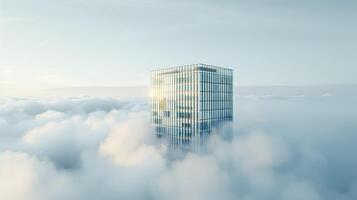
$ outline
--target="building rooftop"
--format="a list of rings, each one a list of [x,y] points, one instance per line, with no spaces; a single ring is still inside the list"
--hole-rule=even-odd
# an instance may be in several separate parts
[[[232,71],[233,69],[217,66],[200,63],[198,63],[196,64],[184,65],[180,66],[170,67],[162,68],[153,70],[150,72],[172,72],[176,70],[178,70],[184,68],[189,68],[198,69],[196,68],[203,67],[200,69],[208,68],[206,69],[211,69],[230,70]]]

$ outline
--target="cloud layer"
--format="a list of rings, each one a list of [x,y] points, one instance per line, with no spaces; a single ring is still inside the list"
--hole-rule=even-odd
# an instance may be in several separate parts
[[[242,109],[236,114],[240,117],[234,125],[233,137],[224,137],[223,133],[212,136],[207,146],[207,153],[189,153],[178,160],[169,160],[153,133],[150,123],[149,106],[146,102],[125,102],[110,98],[84,98],[62,98],[42,100],[26,99],[2,99],[0,106],[0,199],[20,200],[25,199],[171,199],[237,199],[252,200],[257,199],[308,200],[331,199],[357,199],[357,175],[355,169],[357,162],[351,153],[357,149],[352,143],[337,137],[337,132],[352,141],[357,137],[349,133],[356,130],[354,125],[345,120],[345,127],[349,126],[349,130],[342,130],[335,124],[335,130],[325,131],[307,123],[303,128],[294,128],[292,123],[287,120],[280,124],[275,124],[278,120],[269,123],[273,128],[266,124],[267,119],[255,109]],[[240,105],[252,108],[249,100],[242,100]],[[295,122],[299,122],[299,118],[294,118]],[[279,99],[279,107],[283,106]],[[279,117],[271,115],[272,119]]]

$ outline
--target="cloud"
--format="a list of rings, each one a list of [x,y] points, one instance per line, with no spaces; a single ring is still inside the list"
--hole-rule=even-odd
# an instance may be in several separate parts
[[[159,180],[159,190],[158,194],[161,194],[161,199],[186,199],[190,200],[197,199],[218,199],[222,198],[227,199],[234,199],[230,189],[229,178],[229,174],[225,171],[221,169],[217,160],[209,156],[201,156],[193,154],[189,154],[184,160],[173,164],[172,168],[161,176]]]
[[[106,155],[112,158],[116,163],[124,165],[146,165],[150,164],[159,165],[163,165],[163,159],[159,151],[155,146],[154,136],[154,132],[151,128],[149,121],[147,119],[149,118],[148,113],[136,113],[134,114],[129,114],[124,122],[113,128],[110,134],[102,145],[101,145],[99,150],[101,154]]]
[[[234,132],[227,130],[219,130],[209,140],[206,152],[188,154],[175,160],[170,159],[157,140],[150,124],[149,105],[145,102],[123,102],[115,99],[82,97],[80,98],[33,99],[8,99],[0,102],[0,199],[149,199],[242,199],[246,200],[263,199],[280,199],[284,200],[305,199],[313,200],[326,199],[355,199],[357,194],[357,175],[354,171],[357,162],[351,154],[355,150],[353,129],[340,133],[351,142],[347,142],[333,132],[314,133],[318,130],[323,131],[330,129],[317,129],[312,123],[296,131],[290,123],[295,124],[298,119],[281,121],[273,129],[265,124],[276,117],[269,112],[268,119],[259,112],[248,115],[246,109],[239,113],[240,119],[233,124]],[[264,120],[251,120],[257,117]],[[242,107],[246,102],[240,102]],[[264,101],[253,101],[260,103]]]
[[[124,117],[125,113],[134,110],[139,111],[143,109],[146,109],[145,104],[138,102],[123,102],[110,98],[100,98],[78,97],[76,98],[59,98],[42,100],[44,99],[28,99],[18,98],[2,99],[0,106],[0,139],[3,141],[7,141],[11,142],[10,146],[13,147],[13,143],[20,139],[23,135],[33,128],[38,128],[47,123],[52,122],[54,126],[64,120],[72,118],[72,122],[77,118],[79,126],[82,122],[88,126],[100,126],[95,122],[102,123],[107,123],[108,127],[111,123],[115,123],[119,118]],[[63,126],[69,123],[62,122]],[[106,117],[104,121],[101,117]],[[0,148],[4,143],[0,144]]]
[[[35,117],[36,120],[45,121],[54,121],[61,120],[66,118],[66,115],[62,112],[55,111],[51,110],[44,112],[37,115]]]
[[[23,143],[27,145],[32,150],[36,151],[40,154],[44,154],[60,167],[69,168],[76,167],[79,163],[82,151],[91,149],[96,147],[101,140],[105,137],[104,132],[88,125],[84,119],[78,116],[74,116],[66,120],[58,122],[50,122],[32,129],[25,133],[23,139]]]
[[[26,153],[14,152],[0,152],[0,188],[1,186],[0,198],[3,199],[19,200],[26,199],[36,199],[40,200],[45,199],[53,199],[74,198],[75,191],[73,191],[71,181],[70,182],[71,177],[67,174],[56,170],[50,162],[42,161],[38,160],[37,158]]]
[[[284,189],[281,196],[283,200],[284,199],[295,200],[301,199],[310,200],[319,200],[321,199],[318,193],[314,190],[312,186],[307,184],[303,182],[299,183],[294,183],[290,184],[285,188]]]

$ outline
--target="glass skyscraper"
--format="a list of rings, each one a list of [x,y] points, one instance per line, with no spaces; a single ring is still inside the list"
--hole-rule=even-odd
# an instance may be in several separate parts
[[[171,147],[177,147],[185,149],[199,149],[202,144],[206,141],[207,137],[213,128],[224,125],[228,121],[233,121],[233,70],[225,68],[203,64],[194,64],[152,71],[151,83],[152,103],[152,122],[158,136],[165,136],[168,140]]]

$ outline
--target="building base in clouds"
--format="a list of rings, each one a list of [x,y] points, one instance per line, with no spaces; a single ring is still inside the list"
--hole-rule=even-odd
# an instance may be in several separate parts
[[[209,152],[209,148],[212,148],[210,141],[212,137],[217,137],[223,141],[231,141],[233,138],[234,129],[233,127],[233,123],[228,122],[214,128],[208,133],[200,137],[200,141],[191,140],[187,141],[177,139],[173,139],[165,135],[156,135],[162,150],[167,156],[169,160],[173,160],[178,159],[185,156],[188,152],[201,153],[205,153]]]

